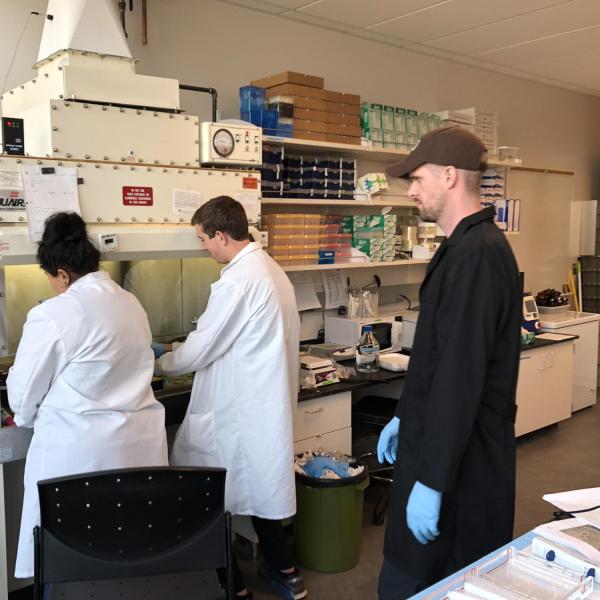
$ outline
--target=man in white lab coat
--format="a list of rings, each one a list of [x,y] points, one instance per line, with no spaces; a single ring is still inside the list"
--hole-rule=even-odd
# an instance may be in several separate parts
[[[267,562],[261,574],[269,579],[283,597],[295,600],[305,597],[307,592],[284,539],[280,520],[292,516],[296,509],[293,463],[293,440],[292,417],[297,398],[298,380],[299,321],[293,286],[282,269],[264,252],[259,244],[249,240],[247,216],[241,204],[226,195],[210,200],[198,209],[191,220],[202,245],[218,263],[226,263],[219,280],[212,285],[207,309],[199,319],[196,330],[189,335],[185,343],[157,360],[156,372],[171,375],[196,372],[187,414],[177,434],[170,461],[175,465],[226,467],[227,471],[225,498],[226,509],[234,514],[251,516]],[[236,564],[234,590],[241,597],[251,598]],[[166,344],[155,353],[173,349]]]

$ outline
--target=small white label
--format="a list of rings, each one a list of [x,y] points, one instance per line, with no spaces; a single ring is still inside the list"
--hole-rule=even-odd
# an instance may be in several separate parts
[[[176,214],[181,214],[192,215],[200,207],[202,200],[202,195],[200,191],[189,190],[173,189],[173,212]]]

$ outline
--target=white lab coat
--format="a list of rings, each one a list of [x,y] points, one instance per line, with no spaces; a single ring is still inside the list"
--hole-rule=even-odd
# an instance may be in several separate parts
[[[196,372],[187,414],[177,433],[170,461],[175,465],[223,467],[227,469],[225,500],[226,509],[237,515],[252,515],[270,519],[287,518],[295,513],[296,507],[293,461],[293,410],[297,402],[298,380],[299,320],[293,286],[282,269],[263,251],[258,243],[251,243],[240,251],[222,271],[220,279],[211,285],[211,293],[206,310],[198,320],[197,329],[188,336],[186,342],[157,361],[157,371],[166,374]]]
[[[16,425],[35,428],[25,467],[25,491],[15,577],[23,578],[33,576],[33,527],[39,523],[39,503],[36,482],[48,478],[108,469],[168,464],[163,406],[155,400],[150,384],[154,365],[150,330],[145,312],[135,297],[113,282],[106,272],[94,272],[75,281],[67,291],[33,308],[28,315],[14,362],[7,379],[9,402],[16,415]]]

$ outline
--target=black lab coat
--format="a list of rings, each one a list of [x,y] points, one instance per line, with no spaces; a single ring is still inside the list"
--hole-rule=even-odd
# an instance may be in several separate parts
[[[462,220],[433,257],[420,290],[420,312],[404,390],[395,412],[400,420],[399,442],[384,548],[385,558],[398,569],[428,585],[481,557],[512,539],[515,487],[515,395],[518,371],[522,314],[522,293],[516,261],[504,235],[493,222],[494,208],[486,208]],[[419,544],[406,524],[406,505],[415,480],[443,493],[438,538],[426,545]]]

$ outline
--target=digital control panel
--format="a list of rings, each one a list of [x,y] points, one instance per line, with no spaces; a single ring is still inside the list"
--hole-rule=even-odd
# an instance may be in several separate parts
[[[23,156],[25,154],[24,137],[24,123],[23,119],[19,118],[2,117],[2,137],[3,153],[11,155],[19,155]]]

